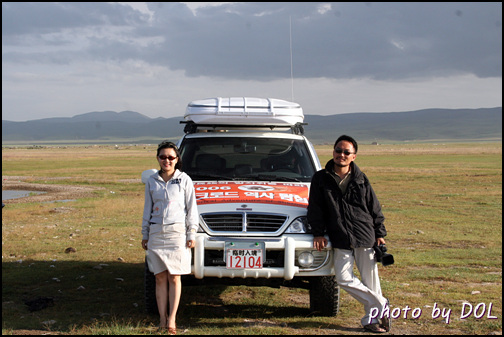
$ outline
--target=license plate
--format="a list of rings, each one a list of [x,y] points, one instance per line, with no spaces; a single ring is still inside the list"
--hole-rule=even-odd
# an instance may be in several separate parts
[[[263,265],[265,248],[265,242],[225,242],[225,250],[226,268],[231,269],[262,269]]]

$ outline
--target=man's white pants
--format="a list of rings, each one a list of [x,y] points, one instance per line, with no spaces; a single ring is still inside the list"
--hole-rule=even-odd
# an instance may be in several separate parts
[[[361,320],[363,326],[370,324],[379,322],[377,318],[370,319],[371,308],[378,308],[379,312],[378,319],[382,311],[387,306],[387,299],[382,296],[377,264],[374,258],[374,248],[358,248],[351,250],[339,249],[335,248],[334,261],[337,282],[341,289],[345,290],[353,297],[364,305],[365,315]],[[354,262],[357,265],[362,281],[357,278],[353,271]]]

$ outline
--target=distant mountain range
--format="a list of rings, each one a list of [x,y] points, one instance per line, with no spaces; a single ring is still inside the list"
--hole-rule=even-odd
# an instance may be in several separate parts
[[[375,113],[353,113],[324,116],[316,115],[305,115],[305,134],[314,144],[331,143],[341,134],[348,134],[363,142],[426,141],[502,140],[502,106],[493,108],[469,109],[429,109],[405,112]],[[39,144],[48,143],[154,143],[162,139],[179,139],[183,134],[183,117],[163,118],[150,118],[137,112],[129,111],[116,112],[111,111],[85,113],[68,118],[51,118],[17,122],[2,120],[2,144],[27,143]]]

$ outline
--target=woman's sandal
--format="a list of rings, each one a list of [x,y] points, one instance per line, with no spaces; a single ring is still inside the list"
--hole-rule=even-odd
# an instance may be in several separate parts
[[[364,327],[365,330],[375,333],[385,333],[387,332],[385,329],[381,327],[379,323],[374,323],[366,325]]]

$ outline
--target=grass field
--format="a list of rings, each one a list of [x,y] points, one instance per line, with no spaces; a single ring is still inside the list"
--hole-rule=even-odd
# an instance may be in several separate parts
[[[143,203],[143,186],[139,178],[143,170],[157,167],[152,146],[95,146],[2,148],[2,178],[47,186],[86,187],[93,191],[65,202],[7,201],[2,211],[2,334],[156,334],[157,317],[146,315],[143,301],[143,251],[140,246],[140,227]],[[388,232],[387,245],[396,260],[394,265],[380,268],[383,293],[391,300],[393,318],[393,334],[502,334],[502,143],[448,143],[443,144],[397,144],[360,147],[356,163],[368,176],[383,207]],[[335,318],[309,316],[308,291],[299,289],[233,286],[196,287],[183,287],[182,301],[178,316],[179,331],[188,334],[243,335],[279,334],[367,334],[358,326],[363,308],[344,291],[341,295],[341,311]],[[40,297],[54,297],[54,305],[31,313],[24,301]],[[331,158],[331,146],[318,146],[317,152],[323,165]],[[71,246],[76,252],[65,253]]]

